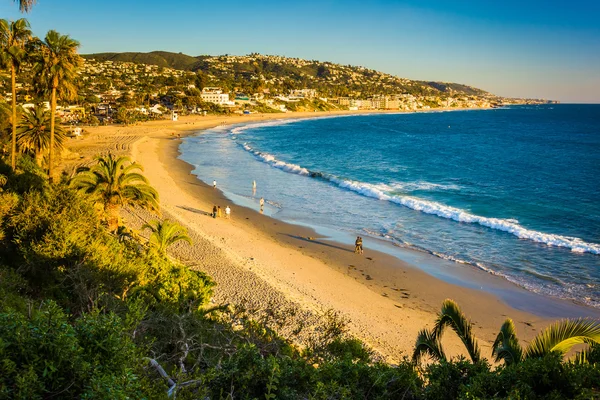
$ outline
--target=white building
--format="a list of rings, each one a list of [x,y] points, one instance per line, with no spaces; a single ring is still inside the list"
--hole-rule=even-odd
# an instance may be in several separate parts
[[[235,102],[229,100],[229,94],[223,93],[220,87],[206,87],[202,89],[201,97],[203,101],[226,106],[231,106],[235,105]]]
[[[311,99],[317,97],[317,91],[314,89],[297,89],[295,90],[291,90],[289,97],[292,98]]]

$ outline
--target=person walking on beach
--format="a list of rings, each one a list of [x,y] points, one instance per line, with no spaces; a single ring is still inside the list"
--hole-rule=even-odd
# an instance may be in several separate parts
[[[213,180],[213,188],[217,189],[216,188],[217,182],[215,181],[217,180]]]
[[[217,209],[217,215],[220,219],[222,216],[222,210],[220,206],[218,206]]]
[[[264,208],[264,204],[265,202],[263,197],[261,197],[259,202],[260,206],[260,211],[263,212]]]
[[[226,218],[229,219],[230,219],[231,210],[229,206],[227,205],[225,210]]]
[[[354,252],[358,254],[363,254],[363,242],[361,237],[359,236],[357,236],[357,238],[355,242],[355,248]]]
[[[212,214],[213,218],[216,218],[217,214],[217,212],[218,210],[216,205],[213,206],[213,210]]]

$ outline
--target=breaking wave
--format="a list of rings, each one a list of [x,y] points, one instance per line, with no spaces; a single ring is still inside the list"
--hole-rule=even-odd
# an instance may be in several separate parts
[[[378,185],[345,179],[331,174],[309,170],[298,165],[278,160],[273,155],[255,150],[245,142],[243,148],[265,163],[287,172],[328,181],[339,187],[355,192],[364,196],[386,201],[407,207],[420,212],[463,223],[476,224],[493,229],[509,233],[519,238],[557,247],[567,248],[576,253],[588,253],[600,255],[600,244],[586,242],[579,238],[546,233],[528,229],[522,226],[514,219],[493,218],[476,215],[464,210],[411,196],[391,193],[394,189],[411,187],[415,190],[426,190],[427,187],[437,189],[441,189],[433,184],[420,182],[408,184]],[[444,189],[458,190],[461,188],[450,185]]]

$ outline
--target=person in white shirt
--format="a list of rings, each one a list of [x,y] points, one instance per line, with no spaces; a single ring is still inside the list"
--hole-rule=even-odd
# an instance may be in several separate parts
[[[229,206],[227,205],[226,209],[225,210],[226,218],[229,219],[230,219],[231,210]]]
[[[263,197],[261,197],[259,202],[260,206],[260,211],[262,212],[264,208],[264,204],[265,202]]]
[[[213,180],[213,188],[216,188],[217,183],[216,180]]]

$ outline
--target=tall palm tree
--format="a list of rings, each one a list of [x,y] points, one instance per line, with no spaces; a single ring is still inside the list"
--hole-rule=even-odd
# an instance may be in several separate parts
[[[106,213],[109,230],[113,232],[118,229],[119,214],[121,206],[136,205],[155,211],[159,209],[157,191],[148,184],[148,180],[137,171],[142,169],[141,165],[131,162],[129,157],[123,156],[116,158],[110,153],[105,156],[99,156],[95,165],[90,168],[81,168],[72,180],[71,185],[95,197],[96,202],[103,206]]]
[[[76,70],[83,65],[83,59],[76,53],[80,43],[70,38],[68,35],[62,35],[51,29],[47,34],[44,40],[38,43],[33,70],[34,75],[36,78],[36,85],[39,91],[46,94],[50,94],[51,102],[51,107],[50,148],[48,162],[48,172],[51,181],[52,179],[54,156],[54,144],[55,118],[57,98],[65,100],[76,99],[76,87],[75,82],[77,75]]]
[[[176,222],[168,220],[165,220],[161,222],[155,220],[147,224],[143,225],[142,229],[150,229],[152,232],[149,239],[150,244],[156,247],[158,251],[164,254],[169,246],[179,241],[185,241],[190,244],[193,244],[190,238],[187,234],[187,229]]]
[[[492,348],[493,354],[497,361],[503,360],[507,365],[518,363],[526,359],[542,357],[550,353],[557,353],[563,356],[573,348],[576,344],[600,344],[600,321],[580,318],[581,319],[567,320],[559,321],[548,327],[534,338],[524,350],[521,346],[516,336],[516,331],[512,319],[507,319],[502,326]],[[584,350],[576,355],[576,359],[584,361],[586,357],[586,351]]]
[[[17,143],[21,152],[33,154],[36,161],[37,165],[41,167],[43,158],[50,148],[50,139],[51,113],[42,106],[37,106],[33,109],[29,110],[25,110],[17,128]],[[55,124],[55,140],[54,144],[55,150],[61,150],[63,147],[63,143],[66,137],[66,133],[61,126]]]
[[[0,62],[2,66],[10,69],[11,73],[12,101],[12,129],[11,166],[15,170],[16,160],[16,133],[17,117],[16,94],[16,75],[27,55],[24,47],[31,36],[30,26],[27,20],[22,18],[16,21],[8,21],[0,18]]]

